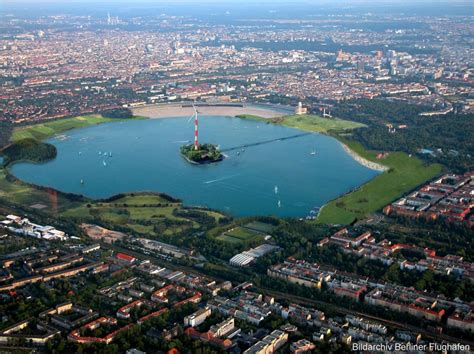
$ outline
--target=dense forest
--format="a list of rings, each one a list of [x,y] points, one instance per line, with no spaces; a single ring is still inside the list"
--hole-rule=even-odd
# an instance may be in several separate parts
[[[13,126],[11,123],[7,122],[0,122],[0,148],[6,146],[8,143],[11,136],[13,130]]]
[[[427,161],[440,163],[448,167],[451,171],[461,173],[473,169],[474,141],[474,133],[473,114],[448,114],[443,116],[423,117],[418,114],[427,108],[398,102],[391,102],[383,100],[357,100],[340,104],[333,113],[339,117],[365,123],[370,128],[356,130],[352,136],[366,147],[370,149],[392,151],[402,151],[412,154],[417,153]],[[390,130],[386,124],[392,124],[394,129]],[[403,128],[397,128],[401,125],[407,125]],[[425,153],[420,154],[423,148]]]
[[[133,112],[128,108],[119,108],[115,109],[112,109],[101,111],[102,116],[109,118],[124,119],[125,119],[133,117]]]
[[[50,144],[40,142],[34,139],[28,138],[29,139],[24,139],[14,143],[3,150],[2,154],[4,158],[4,164],[8,164],[16,161],[25,160],[38,163],[47,161],[56,157],[57,153],[56,147]]]

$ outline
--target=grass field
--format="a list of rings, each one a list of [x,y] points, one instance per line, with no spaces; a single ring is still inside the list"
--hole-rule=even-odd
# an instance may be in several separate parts
[[[242,114],[234,116],[237,118],[253,120],[262,121],[269,121],[269,119],[267,118],[262,117],[257,115],[247,114]]]
[[[119,199],[108,202],[103,202],[99,201],[88,204],[83,204],[77,207],[64,211],[61,216],[74,219],[86,220],[91,221],[98,218],[104,222],[111,223],[125,227],[137,233],[149,236],[157,236],[164,234],[169,236],[187,229],[200,227],[197,222],[183,217],[178,217],[173,214],[173,211],[181,207],[181,203],[170,203],[157,194],[138,194],[134,195],[127,195]],[[217,220],[225,216],[214,211],[199,210],[213,217]],[[155,232],[155,226],[160,228],[159,232]]]
[[[348,131],[366,126],[364,124],[335,118],[330,119],[321,117],[317,115],[289,115],[276,118],[264,118],[259,116],[247,114],[235,116],[239,118],[254,120],[277,124],[312,132],[325,133],[332,131]]]
[[[368,214],[381,209],[394,200],[440,173],[442,170],[442,166],[437,164],[427,166],[419,159],[415,157],[411,157],[405,153],[399,152],[391,152],[388,157],[381,160],[376,159],[376,152],[365,150],[362,145],[356,142],[343,140],[343,142],[359,155],[367,159],[384,165],[390,168],[390,170],[379,175],[356,190],[328,203],[322,208],[318,217],[317,222],[321,223],[336,224],[346,224],[350,223],[356,219],[362,218]]]
[[[217,237],[218,240],[225,241],[233,243],[248,242],[259,241],[264,239],[264,235],[260,232],[250,229],[243,227],[238,226],[222,234]]]
[[[283,125],[289,127],[295,128],[307,131],[322,133],[327,133],[331,131],[345,131],[352,130],[358,128],[365,127],[365,124],[334,118],[329,119],[320,117],[316,115],[293,115],[282,117],[278,123]]]
[[[275,228],[275,226],[273,225],[258,221],[254,221],[244,225],[245,227],[249,229],[258,231],[263,233],[270,234]]]
[[[57,193],[53,191],[49,192],[43,190],[37,189],[19,181],[11,181],[7,179],[7,174],[4,168],[0,167],[0,198],[6,201],[9,205],[14,204],[23,205],[29,207],[33,205],[41,205],[45,206],[44,211],[56,213],[56,212],[80,205],[80,202],[73,202]]]
[[[59,134],[72,129],[81,128],[114,121],[121,121],[121,119],[106,118],[99,115],[88,115],[86,116],[81,116],[50,121],[48,122],[20,127],[14,129],[11,139],[13,142],[27,138],[33,138],[39,140],[43,140],[55,135]]]

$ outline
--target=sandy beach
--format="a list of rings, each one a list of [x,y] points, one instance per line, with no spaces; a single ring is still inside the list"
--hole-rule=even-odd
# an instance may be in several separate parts
[[[251,105],[243,105],[242,107],[236,106],[199,106],[198,110],[201,114],[208,115],[215,115],[228,116],[232,117],[243,114],[248,114],[260,116],[266,118],[275,118],[286,114],[271,107],[259,107]],[[176,117],[190,117],[194,112],[192,107],[183,107],[182,104],[172,104],[168,105],[148,105],[131,109],[135,115],[147,117],[154,119]]]
[[[370,169],[378,171],[383,172],[387,171],[389,169],[387,166],[368,160],[363,157],[359,155],[348,147],[346,144],[342,144],[343,147],[346,152],[353,157],[353,159],[357,161],[360,164]]]

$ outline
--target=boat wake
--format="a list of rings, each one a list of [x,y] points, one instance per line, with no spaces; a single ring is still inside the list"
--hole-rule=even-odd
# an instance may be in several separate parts
[[[234,177],[239,176],[239,174],[235,174],[235,175],[228,176],[217,179],[206,181],[202,183],[206,184],[210,184],[218,182],[225,180],[230,179]]]

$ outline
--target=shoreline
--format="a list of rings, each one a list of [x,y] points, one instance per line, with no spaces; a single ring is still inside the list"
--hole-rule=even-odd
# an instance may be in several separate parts
[[[361,156],[352,150],[345,144],[341,142],[342,145],[344,150],[356,161],[360,164],[367,168],[381,172],[385,172],[389,170],[390,169],[386,166],[369,160]]]
[[[284,115],[291,114],[291,112],[286,112],[286,113],[271,106],[266,107],[243,103],[241,106],[224,105],[214,104],[216,105],[201,106],[197,107],[199,113],[207,115],[218,115],[232,117],[245,114],[256,115],[268,119],[279,117]],[[186,106],[191,103],[183,102],[182,103],[170,104],[154,104],[131,108],[134,115],[146,117],[152,119],[158,119],[182,117],[188,117],[195,113],[192,106]]]

